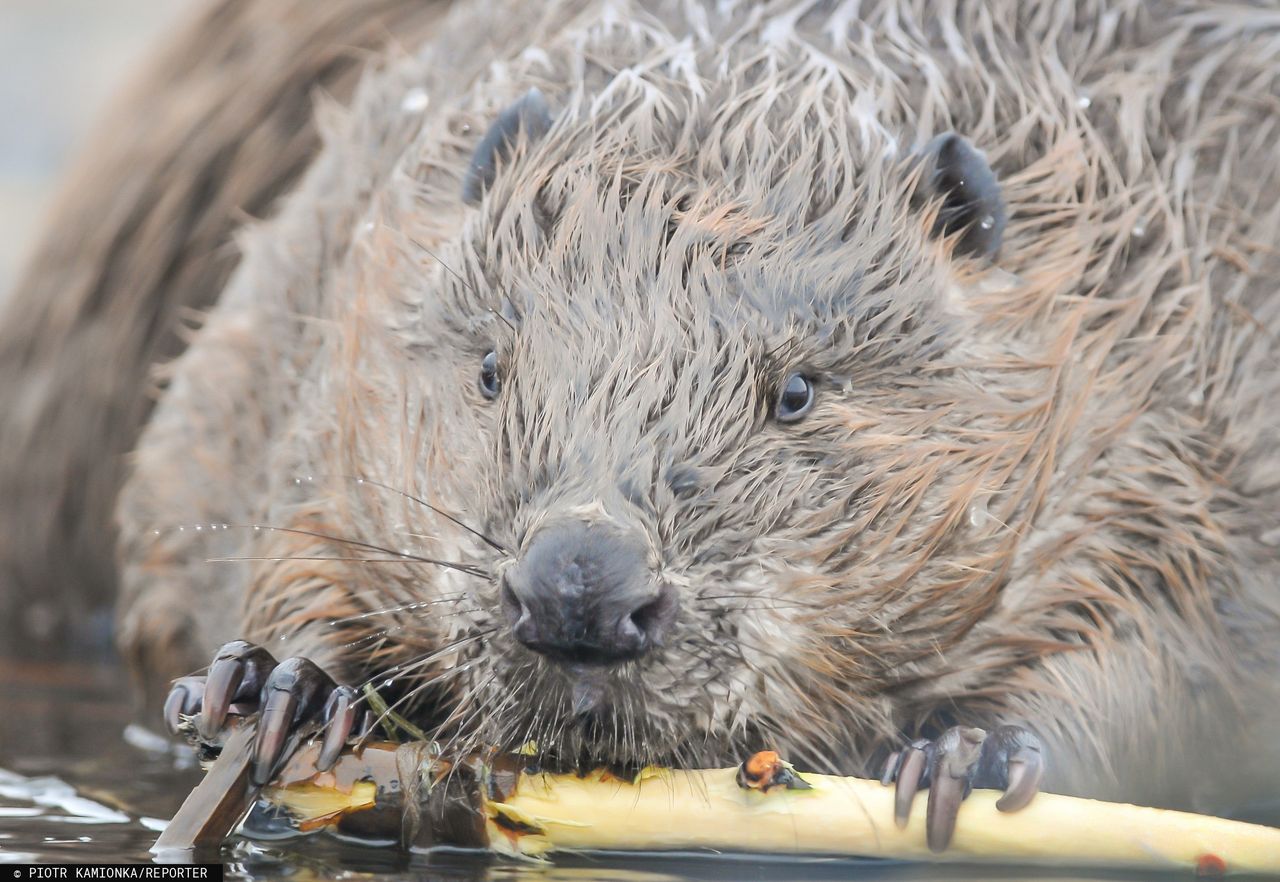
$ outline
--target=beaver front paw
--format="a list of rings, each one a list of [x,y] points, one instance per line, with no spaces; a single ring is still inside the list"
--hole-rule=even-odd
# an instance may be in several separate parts
[[[936,740],[920,739],[889,756],[880,779],[886,786],[896,781],[895,820],[900,827],[906,826],[914,797],[920,788],[927,786],[929,791],[926,819],[927,844],[935,852],[944,850],[952,838],[960,805],[974,787],[1004,790],[1004,794],[995,805],[1000,811],[1011,812],[1025,807],[1037,792],[1045,768],[1041,744],[1033,733],[1019,726],[1001,726],[989,733],[981,729],[957,726],[949,729]]]
[[[356,726],[358,694],[352,686],[339,685],[314,663],[304,657],[293,657],[279,662],[264,648],[239,639],[220,647],[205,677],[184,677],[174,682],[164,707],[165,721],[172,733],[179,734],[183,717],[198,714],[196,731],[203,740],[213,740],[224,725],[229,712],[242,714],[260,712],[253,754],[253,781],[260,785],[269,781],[286,752],[286,740],[308,723],[321,722],[324,728],[324,740],[317,764],[322,771],[331,767]]]

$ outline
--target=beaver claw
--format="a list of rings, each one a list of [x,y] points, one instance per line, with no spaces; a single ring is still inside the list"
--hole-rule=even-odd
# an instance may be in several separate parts
[[[173,681],[163,707],[163,718],[170,733],[176,736],[182,734],[183,717],[199,713],[204,686],[205,677],[189,676]]]
[[[1040,743],[1034,734],[1019,726],[1000,726],[990,733],[971,727],[951,727],[937,740],[920,739],[889,756],[880,779],[886,786],[896,781],[895,820],[899,827],[906,827],[914,797],[920,788],[927,786],[929,791],[926,819],[926,834],[929,847],[936,852],[944,850],[952,838],[960,805],[974,787],[1001,789],[1005,793],[995,805],[1000,811],[1011,812],[1025,807],[1037,793],[1044,770],[1044,762]]]
[[[260,785],[269,781],[286,752],[287,740],[307,723],[320,722],[324,728],[324,738],[318,761],[319,770],[329,769],[356,728],[359,693],[351,686],[336,684],[322,669],[306,658],[294,657],[278,662],[266,649],[239,639],[220,647],[206,676],[176,679],[164,706],[165,722],[172,733],[179,734],[183,717],[198,714],[196,731],[203,740],[212,741],[223,727],[229,712],[248,713],[260,711],[253,753],[253,781]]]
[[[205,679],[199,732],[206,739],[212,739],[222,727],[231,704],[235,702],[250,702],[259,697],[267,679],[279,664],[266,649],[243,640],[236,640],[223,645],[216,654]]]
[[[260,712],[254,749],[253,782],[260,785],[269,781],[283,753],[287,738],[303,723],[317,718],[329,694],[337,688],[337,684],[317,666],[308,659],[295,657],[285,660],[272,670],[261,692]]]

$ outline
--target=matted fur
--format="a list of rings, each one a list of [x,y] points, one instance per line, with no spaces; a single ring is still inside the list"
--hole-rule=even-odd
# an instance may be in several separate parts
[[[1123,2],[516,2],[460,3],[430,41],[369,74],[349,110],[323,109],[324,150],[278,218],[247,231],[243,264],[181,360],[143,440],[121,506],[125,579],[121,640],[156,683],[201,665],[219,642],[240,635],[313,658],[347,681],[394,678],[419,687],[410,706],[443,736],[513,748],[530,740],[561,761],[718,763],[767,744],[809,767],[854,773],[903,735],[955,723],[1024,722],[1049,744],[1051,789],[1205,808],[1274,789],[1280,508],[1276,349],[1280,317],[1279,15],[1238,5]],[[498,614],[497,581],[541,521],[567,515],[618,520],[648,535],[654,568],[681,593],[680,619],[664,650],[611,674],[609,709],[587,726],[573,721],[564,673],[514,642]],[[936,205],[920,205],[914,150],[950,129],[985,151],[1001,181],[1011,221],[994,265],[965,260],[928,235]],[[548,96],[555,123],[537,143],[520,143],[478,209],[459,199],[465,165],[489,121],[533,85]],[[795,426],[769,419],[778,384],[795,368],[819,380],[815,411]],[[293,528],[481,568],[484,578],[298,533],[209,528],[224,523]],[[493,404],[476,390],[480,359],[496,347],[505,385]],[[454,514],[509,550],[501,553],[386,484]]]

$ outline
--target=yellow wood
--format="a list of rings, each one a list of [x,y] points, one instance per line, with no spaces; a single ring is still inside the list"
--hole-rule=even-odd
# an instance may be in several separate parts
[[[737,786],[734,769],[698,771],[655,770],[635,785],[610,778],[542,775],[522,776],[515,796],[489,807],[491,815],[503,813],[543,830],[542,835],[514,835],[490,820],[491,847],[511,853],[539,854],[554,850],[624,849],[629,850],[705,848],[776,853],[817,853],[910,859],[1052,864],[1067,866],[1173,868],[1194,869],[1207,854],[1222,860],[1227,871],[1280,875],[1280,830],[1207,816],[1040,793],[1027,808],[1006,815],[994,807],[1000,793],[976,790],[962,805],[952,846],[941,856],[930,852],[925,843],[925,794],[918,796],[907,828],[899,829],[893,822],[893,789],[868,780],[804,774],[811,791],[748,791]]]
[[[606,775],[520,775],[514,794],[503,800],[485,802],[490,848],[509,855],[534,856],[569,850],[715,850],[780,854],[819,854],[907,859],[1053,865],[1057,866],[1196,870],[1224,868],[1226,872],[1280,876],[1280,830],[1207,816],[1041,793],[1023,810],[1006,814],[996,810],[997,791],[976,791],[962,804],[952,845],[940,856],[927,849],[925,833],[926,794],[918,795],[908,825],[900,830],[893,822],[893,789],[869,780],[804,774],[812,790],[745,790],[736,783],[736,769],[682,771],[653,768],[632,783]],[[374,805],[375,784],[360,780],[347,792],[332,785],[333,776],[320,776],[263,791],[266,798],[288,809],[301,829],[313,829]]]

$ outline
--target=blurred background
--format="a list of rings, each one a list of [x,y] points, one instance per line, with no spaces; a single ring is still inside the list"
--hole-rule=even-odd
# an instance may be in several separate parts
[[[33,245],[60,172],[112,95],[165,28],[194,5],[193,0],[0,0],[0,301],[7,296],[23,259]]]
[[[119,736],[132,719],[126,682],[120,670],[95,660],[79,664],[26,659],[20,647],[0,645],[0,819],[4,819],[0,861],[139,859],[155,836],[134,818],[174,810],[173,760],[162,753],[138,751]],[[195,5],[194,0],[0,0],[0,305],[8,298],[24,261],[36,243],[64,171],[113,96],[174,22]],[[101,802],[86,799],[71,786],[82,782],[126,796]],[[65,806],[85,806],[79,816]]]

